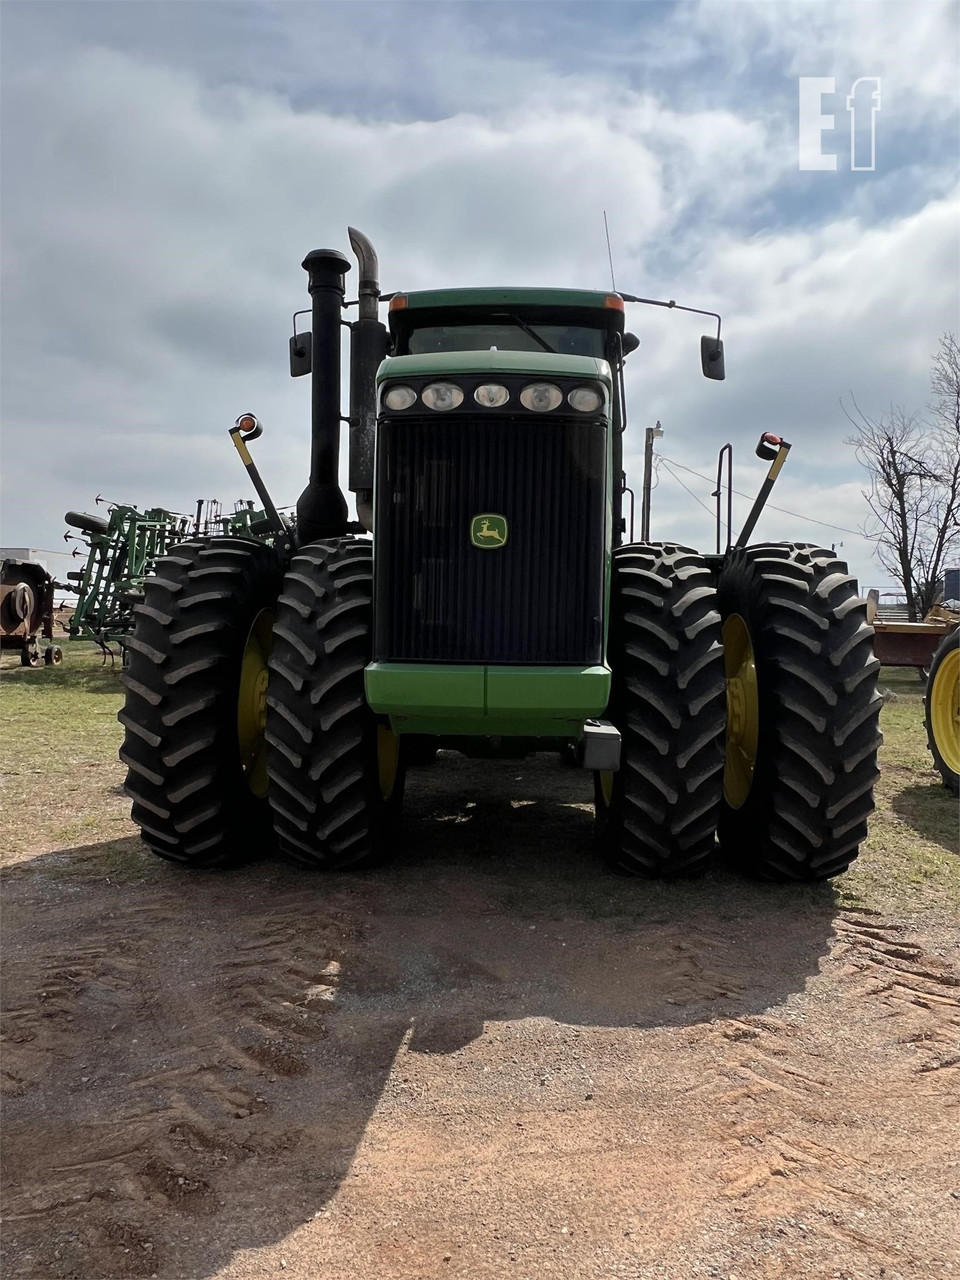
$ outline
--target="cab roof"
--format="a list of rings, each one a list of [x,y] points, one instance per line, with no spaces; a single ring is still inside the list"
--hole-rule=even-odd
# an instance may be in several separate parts
[[[391,317],[399,318],[402,311],[437,309],[502,307],[547,309],[552,308],[595,309],[623,316],[623,301],[616,293],[588,290],[552,288],[511,288],[471,288],[424,290],[397,294],[391,304]],[[405,299],[405,304],[398,305],[400,297]]]

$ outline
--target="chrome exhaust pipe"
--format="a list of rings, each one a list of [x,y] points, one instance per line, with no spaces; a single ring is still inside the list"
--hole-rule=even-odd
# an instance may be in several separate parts
[[[368,236],[349,226],[348,236],[359,266],[358,319],[351,324],[349,488],[355,493],[358,517],[363,527],[372,532],[373,520],[372,506],[376,420],[376,372],[387,351],[387,329],[379,320],[380,285],[378,256]]]

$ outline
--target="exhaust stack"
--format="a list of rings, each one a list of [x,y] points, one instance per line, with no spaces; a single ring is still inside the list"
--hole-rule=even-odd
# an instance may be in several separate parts
[[[344,274],[351,269],[349,261],[337,250],[315,250],[308,253],[302,264],[309,277],[308,289],[312,300],[312,411],[310,480],[297,502],[297,533],[300,544],[344,535],[347,530],[347,505],[339,484],[338,472],[341,410],[340,406],[341,310],[344,300]]]
[[[387,351],[387,330],[378,317],[380,295],[378,257],[370,241],[363,233],[351,227],[348,231],[351,246],[358,260],[359,272],[359,317],[351,326],[349,487],[356,495],[358,518],[365,529],[372,530],[372,502],[376,413],[376,372]]]

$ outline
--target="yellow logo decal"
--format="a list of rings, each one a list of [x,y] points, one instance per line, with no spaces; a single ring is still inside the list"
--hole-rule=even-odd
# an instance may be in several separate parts
[[[491,548],[502,547],[506,544],[508,536],[508,527],[506,518],[501,515],[490,513],[484,513],[474,517],[471,523],[470,536],[472,545],[482,548]]]

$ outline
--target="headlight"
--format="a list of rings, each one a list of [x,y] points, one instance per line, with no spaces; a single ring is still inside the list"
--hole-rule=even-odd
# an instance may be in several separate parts
[[[601,394],[595,389],[587,387],[578,387],[568,393],[567,399],[572,408],[578,411],[589,413],[595,412],[599,410],[603,402]]]
[[[559,388],[552,384],[544,383],[532,383],[523,388],[520,395],[521,404],[528,409],[538,412],[546,412],[554,409],[561,404],[563,397]]]
[[[423,402],[428,408],[438,411],[447,411],[457,408],[463,401],[463,392],[460,387],[450,383],[438,382],[428,386],[422,391],[421,396]]]
[[[506,404],[509,399],[509,392],[507,388],[498,384],[483,384],[474,390],[474,400],[483,407],[496,408]]]
[[[391,387],[384,396],[384,403],[390,410],[403,410],[408,408],[416,402],[417,397],[416,393],[412,388],[400,385]]]

